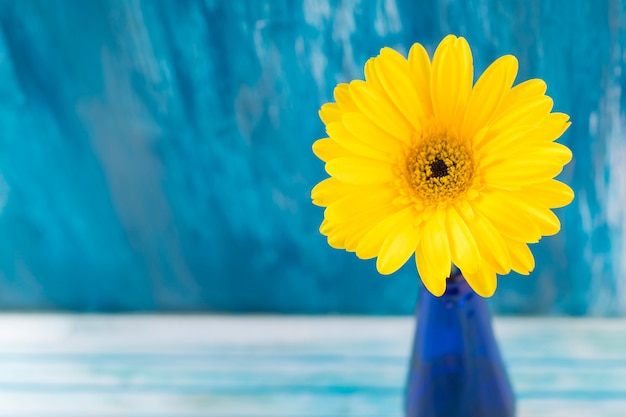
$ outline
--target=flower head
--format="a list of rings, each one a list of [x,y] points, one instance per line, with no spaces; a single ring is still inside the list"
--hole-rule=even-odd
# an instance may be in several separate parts
[[[532,79],[513,86],[518,67],[516,58],[507,54],[493,62],[474,84],[472,56],[465,38],[448,35],[438,46],[431,61],[424,47],[416,42],[406,57],[387,47],[365,64],[365,81],[357,80],[337,86],[334,92],[335,102],[322,105],[320,113],[329,137],[314,142],[313,151],[323,161],[329,176],[312,190],[313,203],[326,208],[320,229],[332,247],[354,252],[361,259],[377,258],[377,270],[383,274],[395,273],[414,253],[418,271],[426,287],[435,295],[443,294],[452,263],[458,267],[474,290],[482,296],[492,296],[496,287],[496,274],[508,274],[511,270],[528,275],[534,268],[534,258],[527,245],[559,231],[560,222],[551,209],[570,204],[574,192],[566,185],[553,179],[572,158],[571,150],[555,142],[570,125],[569,115],[551,112],[553,103],[542,80]]]

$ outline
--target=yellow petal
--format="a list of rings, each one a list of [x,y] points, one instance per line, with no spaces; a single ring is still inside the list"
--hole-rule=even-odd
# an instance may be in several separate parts
[[[380,85],[378,79],[378,77],[375,71],[374,64],[375,58],[369,58],[365,63],[364,67],[364,71],[365,81],[369,83],[376,83]]]
[[[340,108],[342,112],[346,112],[357,111],[358,109],[354,102],[354,101],[350,94],[349,84],[342,83],[337,85],[334,90],[334,97],[337,104]]]
[[[484,216],[495,226],[503,237],[507,237],[512,239],[527,242],[537,242],[541,237],[541,233],[539,229],[515,203],[511,202],[510,193],[502,192],[485,192],[477,199],[471,202],[473,209],[480,212]]]
[[[556,180],[550,180],[544,182],[531,185],[522,189],[521,193],[528,195],[528,197],[545,207],[550,208],[557,208],[566,206],[574,200],[574,192],[568,185]]]
[[[325,168],[329,175],[336,178],[341,181],[351,184],[381,184],[390,182],[395,179],[391,164],[376,160],[356,157],[339,157],[331,160],[326,163]]]
[[[410,256],[414,253],[420,238],[419,229],[415,227],[415,213],[411,210],[405,210],[403,217],[399,218],[382,245],[377,261],[377,269],[381,274],[386,275],[393,273],[406,263]]]
[[[531,142],[526,144],[521,143],[511,147],[511,149],[502,150],[498,158],[488,163],[481,162],[479,166],[482,171],[486,173],[494,167],[503,167],[509,165],[537,165],[537,167],[529,168],[528,172],[534,172],[535,168],[541,172],[540,165],[555,165],[562,168],[564,164],[562,161],[567,160],[571,154],[567,148],[555,143],[550,143],[551,147],[545,144],[538,145]]]
[[[420,99],[420,105],[423,110],[425,117],[429,118],[433,116],[432,102],[431,98],[430,89],[431,65],[428,54],[424,47],[419,43],[415,43],[410,49],[408,59],[410,72],[416,86],[418,95]]]
[[[389,100],[385,93],[378,89],[359,80],[355,80],[350,83],[350,93],[356,104],[363,114],[382,129],[399,140],[410,145],[412,132],[412,128],[402,115]]]
[[[476,135],[474,144],[475,148],[479,153],[481,158],[481,165],[485,165],[490,161],[498,159],[501,150],[511,146],[517,143],[526,143],[538,129],[538,126],[521,125],[514,125],[504,130],[498,131],[490,131],[483,135]]]
[[[500,112],[490,123],[490,128],[495,131],[504,130],[512,126],[537,125],[541,123],[548,115],[552,109],[553,105],[553,101],[550,97],[544,96],[533,97],[512,107],[505,111]]]
[[[550,164],[555,163],[563,166],[570,162],[572,158],[572,153],[570,149],[560,143],[550,142],[538,142],[532,139],[526,143],[519,143],[506,149],[501,152],[502,159],[512,160],[526,160],[530,163],[540,163],[543,161]]]
[[[376,71],[387,95],[404,116],[409,123],[418,131],[426,120],[424,112],[420,105],[420,99],[417,93],[417,88],[410,77],[408,63],[399,53],[392,49],[384,47],[381,51],[380,57],[376,59],[375,64]]]
[[[397,195],[395,190],[383,187],[360,187],[355,191],[331,203],[326,209],[324,215],[331,222],[340,224],[348,221],[354,216],[366,209],[370,210],[390,204]]]
[[[530,221],[531,221],[537,225],[542,235],[547,236],[555,235],[560,229],[560,222],[557,216],[548,208],[540,204],[534,199],[532,195],[522,192],[517,192],[508,196],[509,202],[516,205],[519,210],[524,212]]]
[[[381,129],[368,118],[360,113],[351,112],[343,115],[341,120],[346,128],[356,137],[363,142],[374,148],[392,155],[397,155],[402,151],[403,145],[398,139]]]
[[[475,216],[475,214],[471,206],[467,200],[463,199],[456,203],[457,207],[457,209],[462,216],[467,220],[473,220]]]
[[[445,279],[450,276],[451,260],[450,248],[447,234],[444,223],[436,215],[424,223],[420,242],[416,251],[416,259],[418,270],[423,282],[432,293],[436,295],[441,295],[445,289]],[[435,288],[442,293],[437,294],[432,288]],[[443,291],[440,287],[443,281]]]
[[[552,236],[556,234],[560,231],[561,226],[560,222],[558,218],[553,212],[548,209],[544,209],[534,205],[528,207],[534,209],[528,211],[529,215],[533,221],[537,224],[543,236]]]
[[[327,242],[329,246],[335,249],[345,249],[345,242],[347,234],[344,228],[337,228],[333,229],[333,233],[328,234],[327,238]]]
[[[522,102],[524,102],[533,97],[543,96],[547,89],[546,83],[540,79],[531,79],[520,83],[511,89],[504,99],[499,112],[507,112],[509,108],[516,107]]]
[[[336,226],[329,222],[327,219],[323,219],[323,220],[319,228],[320,233],[323,235],[328,236],[328,235]]]
[[[510,257],[506,243],[495,226],[480,213],[474,213],[473,219],[466,219],[466,223],[475,239],[480,254],[485,261],[498,273],[503,274],[510,272]]]
[[[519,127],[514,125],[513,127],[493,137],[483,140],[481,144],[476,145],[479,170],[481,170],[497,161],[510,161],[526,159],[529,163],[542,163],[539,161],[546,161],[550,164],[555,163],[562,165],[566,164],[571,160],[572,156],[571,150],[565,146],[561,144],[553,142],[551,137],[546,137],[541,127],[525,126]]]
[[[382,245],[393,230],[397,227],[398,223],[404,224],[404,220],[413,212],[414,208],[412,207],[407,207],[386,217],[373,227],[360,241],[356,249],[356,255],[362,259],[370,259],[380,255]]]
[[[448,235],[450,249],[452,262],[459,267],[463,273],[477,273],[481,267],[481,258],[474,237],[466,223],[453,206],[447,210],[446,228]]]
[[[358,186],[344,183],[334,178],[326,178],[326,179],[317,184],[311,191],[311,197],[315,205],[326,207],[331,203],[351,193],[358,191]]]
[[[567,129],[571,124],[569,121],[569,117],[567,114],[555,112],[548,115],[542,122],[540,126],[541,131],[544,137],[549,140],[555,140],[559,138]]]
[[[503,99],[510,89],[517,74],[518,66],[517,60],[514,56],[506,55],[493,62],[485,71],[477,81],[471,93],[465,116],[463,122],[462,137],[472,137],[492,119]]]
[[[491,297],[495,292],[497,285],[497,280],[495,271],[486,265],[484,265],[477,273],[463,273],[463,274],[471,288],[479,295],[483,297]]]
[[[524,275],[528,275],[534,269],[535,265],[534,257],[527,244],[518,241],[505,238],[511,257],[511,265],[513,270],[518,273]]]
[[[335,103],[327,103],[322,105],[320,110],[319,115],[321,119],[326,125],[330,123],[339,121],[341,118],[342,112],[339,106]]]
[[[487,186],[507,190],[515,190],[534,183],[543,182],[549,179],[553,178],[561,172],[563,167],[558,161],[551,161],[541,154],[537,154],[532,157],[528,156],[520,159],[513,159],[499,160],[482,169],[484,182]]]
[[[374,207],[364,207],[361,209],[358,207],[354,207],[348,218],[344,218],[339,222],[332,222],[328,217],[324,219],[327,223],[321,232],[329,237],[329,243],[333,248],[344,249],[350,252],[355,252],[358,244],[364,235],[382,220],[398,211],[398,207],[391,204],[387,204]]]
[[[350,228],[345,241],[346,250],[352,252],[356,252],[359,244],[363,237],[375,226],[387,217],[402,209],[402,207],[391,204],[383,206],[371,209],[364,209],[361,213],[355,214],[355,216],[345,223],[344,227]]]
[[[459,68],[465,69],[460,74],[459,92],[457,92],[458,100],[455,113],[456,115],[456,123],[460,125],[465,112],[467,103],[472,90],[474,79],[473,57],[468,43],[465,38],[460,37],[454,41],[454,47],[456,51],[457,58],[459,62]]]
[[[454,130],[458,126],[465,112],[465,108],[471,92],[473,79],[473,65],[471,53],[469,46],[464,38],[457,38],[449,34],[440,44],[436,50],[433,59],[431,79],[431,86],[432,102],[435,116],[444,126]]]
[[[391,162],[388,154],[387,153],[374,148],[361,141],[357,138],[340,122],[334,122],[327,125],[326,129],[329,136],[334,140],[342,147],[351,152],[362,157],[374,159]]]
[[[447,271],[443,271],[442,265],[437,263],[437,259],[432,259],[429,255],[424,253],[425,249],[431,246],[423,244],[423,240],[418,245],[415,254],[416,265],[421,279],[428,291],[429,291],[436,296],[440,296],[444,294],[446,287],[446,280],[450,274],[450,266],[448,266]]]
[[[340,146],[339,144],[330,138],[323,138],[318,140],[313,144],[312,149],[314,154],[322,161],[327,162],[335,158],[345,157],[354,155],[353,153]]]

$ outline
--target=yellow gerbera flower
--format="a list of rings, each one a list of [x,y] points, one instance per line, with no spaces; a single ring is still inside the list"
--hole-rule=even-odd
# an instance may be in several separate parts
[[[551,113],[553,102],[545,93],[546,85],[542,80],[532,79],[512,87],[518,67],[516,58],[507,54],[493,62],[473,86],[473,65],[471,52],[466,39],[449,35],[438,45],[431,63],[425,48],[417,43],[412,46],[407,59],[393,49],[385,48],[365,65],[365,81],[357,80],[337,86],[334,91],[335,103],[324,104],[319,111],[329,137],[314,142],[313,151],[323,161],[330,177],[317,184],[312,193],[313,203],[326,208],[320,229],[332,247],[354,252],[361,259],[377,258],[377,269],[382,274],[395,273],[414,253],[418,272],[429,291],[436,295],[443,295],[452,263],[459,268],[472,288],[481,296],[492,296],[496,287],[496,275],[515,271],[525,275],[534,269],[534,258],[527,245],[560,231],[559,220],[550,209],[570,204],[574,192],[566,185],[553,179],[572,158],[571,150],[555,142],[570,125],[569,116],[562,113]]]

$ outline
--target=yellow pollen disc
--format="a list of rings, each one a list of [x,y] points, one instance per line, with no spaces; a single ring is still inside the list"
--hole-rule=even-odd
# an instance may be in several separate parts
[[[456,140],[443,136],[435,136],[419,143],[409,152],[406,161],[406,177],[409,187],[417,198],[428,205],[455,200],[470,188],[474,174],[474,165],[471,153],[466,145]]]

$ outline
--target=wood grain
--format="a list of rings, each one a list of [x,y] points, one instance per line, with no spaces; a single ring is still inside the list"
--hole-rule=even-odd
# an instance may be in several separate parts
[[[342,317],[206,316],[90,316],[66,315],[6,315],[0,315],[0,416],[23,417],[87,417],[91,416],[218,417],[401,417],[404,379],[414,324],[412,318]],[[623,417],[626,406],[626,320],[590,319],[498,318],[495,328],[516,390],[520,417]]]

